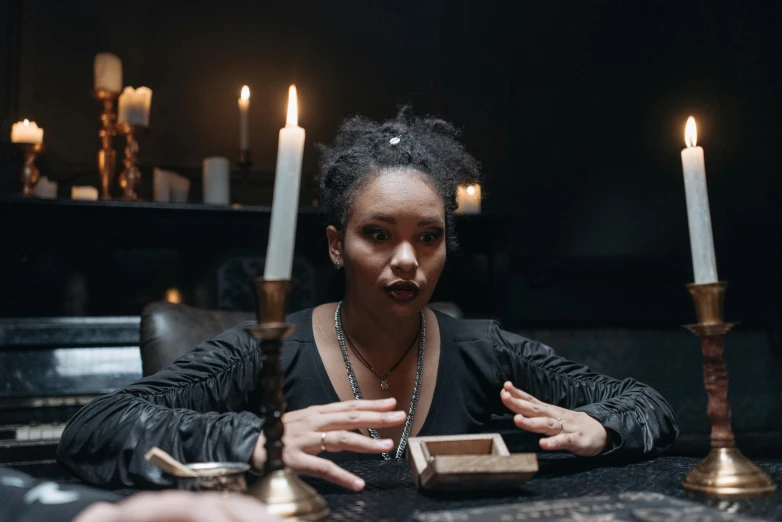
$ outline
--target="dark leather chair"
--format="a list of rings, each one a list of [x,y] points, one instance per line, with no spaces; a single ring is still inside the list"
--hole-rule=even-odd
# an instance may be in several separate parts
[[[143,309],[141,318],[140,346],[143,376],[152,375],[194,348],[199,344],[238,324],[255,319],[254,314],[247,312],[223,311],[201,309],[185,305],[160,301],[151,303]],[[462,313],[458,306],[449,302],[433,302],[429,306],[456,317],[461,317]]]
[[[140,346],[143,376],[148,376],[167,366],[202,342],[208,340],[240,323],[254,319],[254,313],[199,309],[190,306],[165,302],[155,302],[148,305],[143,309],[141,318]]]

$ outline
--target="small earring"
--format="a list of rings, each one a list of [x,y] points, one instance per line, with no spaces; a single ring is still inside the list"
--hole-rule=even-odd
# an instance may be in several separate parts
[[[341,265],[339,261],[338,260],[334,262],[335,269],[338,270],[341,268]]]

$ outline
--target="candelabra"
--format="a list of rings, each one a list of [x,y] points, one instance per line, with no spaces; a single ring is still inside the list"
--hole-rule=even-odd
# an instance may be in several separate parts
[[[25,159],[22,170],[22,185],[23,183],[22,194],[25,197],[29,197],[34,196],[34,188],[39,179],[39,171],[35,164],[35,160],[37,156],[43,149],[43,144],[39,143],[19,143],[23,150]]]
[[[263,431],[265,438],[266,458],[263,477],[247,492],[267,505],[270,511],[282,517],[300,520],[322,520],[328,513],[328,508],[324,499],[293,472],[285,467],[283,460],[283,441],[284,427],[282,419],[286,406],[283,390],[283,374],[280,363],[282,339],[293,330],[293,326],[284,322],[286,303],[290,284],[290,280],[265,280],[259,277],[255,282],[257,301],[257,324],[246,329],[249,334],[261,343],[262,366],[261,383],[262,395],[261,414],[264,420]]]
[[[101,102],[103,106],[103,110],[100,117],[102,125],[99,135],[101,142],[101,148],[98,152],[98,169],[100,178],[101,192],[100,199],[111,199],[110,192],[111,183],[115,173],[116,167],[116,152],[113,147],[112,141],[116,133],[115,125],[116,119],[116,115],[113,111],[114,102],[118,98],[119,93],[103,89],[97,89],[92,92],[94,98]]]
[[[117,130],[125,136],[126,140],[125,155],[124,164],[125,168],[121,174],[119,180],[120,186],[123,190],[122,200],[139,200],[135,190],[141,178],[141,173],[137,166],[137,157],[139,149],[138,138],[149,131],[147,126],[124,123],[117,124]]]
[[[724,345],[723,337],[735,324],[723,322],[725,282],[705,284],[689,284],[688,289],[694,299],[698,323],[685,327],[700,337],[703,356],[703,370],[704,384],[708,397],[707,411],[711,422],[711,452],[687,476],[683,484],[685,489],[717,497],[740,497],[764,495],[776,491],[776,486],[769,476],[756,466],[735,447],[735,440],[731,425],[731,410],[727,395],[728,387],[727,371],[723,355]]]

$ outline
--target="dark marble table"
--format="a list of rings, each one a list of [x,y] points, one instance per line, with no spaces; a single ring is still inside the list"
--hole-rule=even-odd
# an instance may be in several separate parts
[[[459,510],[480,507],[608,495],[630,492],[651,492],[708,505],[728,514],[741,514],[767,520],[782,520],[782,492],[755,499],[719,500],[693,495],[682,489],[681,484],[687,472],[699,462],[698,458],[675,456],[664,456],[649,460],[623,464],[610,463],[604,460],[576,458],[568,455],[539,454],[540,471],[518,490],[475,493],[435,494],[420,492],[413,485],[406,461],[385,461],[365,460],[340,464],[365,479],[367,486],[364,492],[354,493],[320,480],[306,478],[325,498],[331,510],[329,521],[397,521],[416,520],[416,516],[422,513]],[[20,470],[37,477],[63,481],[73,481],[52,460],[34,465],[16,467]],[[758,458],[752,460],[769,474],[778,485],[782,485],[782,459]],[[124,496],[136,493],[130,490],[117,492]],[[690,518],[691,522],[708,520],[703,518]],[[624,520],[607,517],[594,520]]]
[[[319,480],[307,480],[325,496],[332,512],[328,520],[347,521],[392,521],[413,520],[418,513],[515,503],[642,491],[660,493],[673,497],[704,503],[728,513],[738,513],[769,520],[782,520],[782,492],[756,499],[721,501],[691,494],[682,489],[681,484],[687,472],[698,463],[700,459],[685,457],[664,457],[622,465],[557,455],[540,455],[540,472],[516,491],[473,494],[432,494],[419,492],[413,485],[407,464],[403,461],[373,462],[363,461],[345,464],[344,467],[364,478],[368,485],[363,493],[352,493]],[[782,459],[754,461],[778,483],[782,485]]]

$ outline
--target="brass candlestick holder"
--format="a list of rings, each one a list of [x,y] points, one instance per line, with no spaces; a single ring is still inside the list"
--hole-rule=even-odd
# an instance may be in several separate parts
[[[284,426],[282,420],[286,405],[283,389],[283,374],[280,362],[282,339],[293,330],[293,326],[285,322],[286,303],[290,284],[290,280],[265,280],[259,277],[255,282],[257,301],[257,324],[246,329],[249,334],[261,343],[262,367],[261,383],[262,395],[261,415],[264,419],[263,431],[265,438],[266,459],[262,478],[249,489],[248,494],[263,502],[271,512],[283,517],[299,520],[321,520],[330,512],[325,501],[315,490],[305,483],[292,471],[286,468],[283,461],[283,442]]]
[[[101,142],[101,150],[98,151],[98,168],[100,180],[101,190],[100,198],[106,200],[111,199],[110,192],[111,183],[113,179],[116,169],[116,152],[113,147],[113,138],[116,133],[115,125],[116,119],[116,115],[113,111],[114,102],[118,98],[119,93],[103,89],[97,89],[92,92],[93,97],[102,103],[103,109],[100,117],[102,125],[99,135]]]
[[[18,143],[24,152],[25,157],[22,172],[22,196],[26,197],[30,197],[34,196],[34,188],[38,181],[40,176],[39,170],[35,164],[35,160],[37,156],[44,148],[42,143],[35,144],[31,143]]]
[[[242,176],[242,182],[246,183],[248,180],[252,164],[252,150],[240,150],[237,164],[239,168],[240,172]]]
[[[723,337],[735,324],[723,322],[725,282],[706,284],[689,284],[688,289],[694,299],[698,323],[684,327],[701,338],[704,384],[708,397],[708,414],[712,425],[711,438],[712,451],[687,476],[683,484],[684,489],[717,497],[744,497],[764,495],[776,491],[776,486],[770,477],[743,455],[736,446],[731,426],[731,409],[728,400],[728,376],[723,354],[724,346]]]
[[[124,123],[120,123],[116,127],[119,132],[125,136],[126,140],[125,155],[124,164],[125,168],[121,174],[119,180],[120,186],[123,190],[122,200],[134,201],[140,199],[135,190],[141,179],[141,173],[137,166],[137,157],[139,149],[138,139],[149,131],[147,126]]]
[[[248,204],[252,201],[249,195],[249,181],[252,164],[252,154],[251,150],[240,150],[238,158],[237,165],[239,168],[240,178],[239,203]]]

